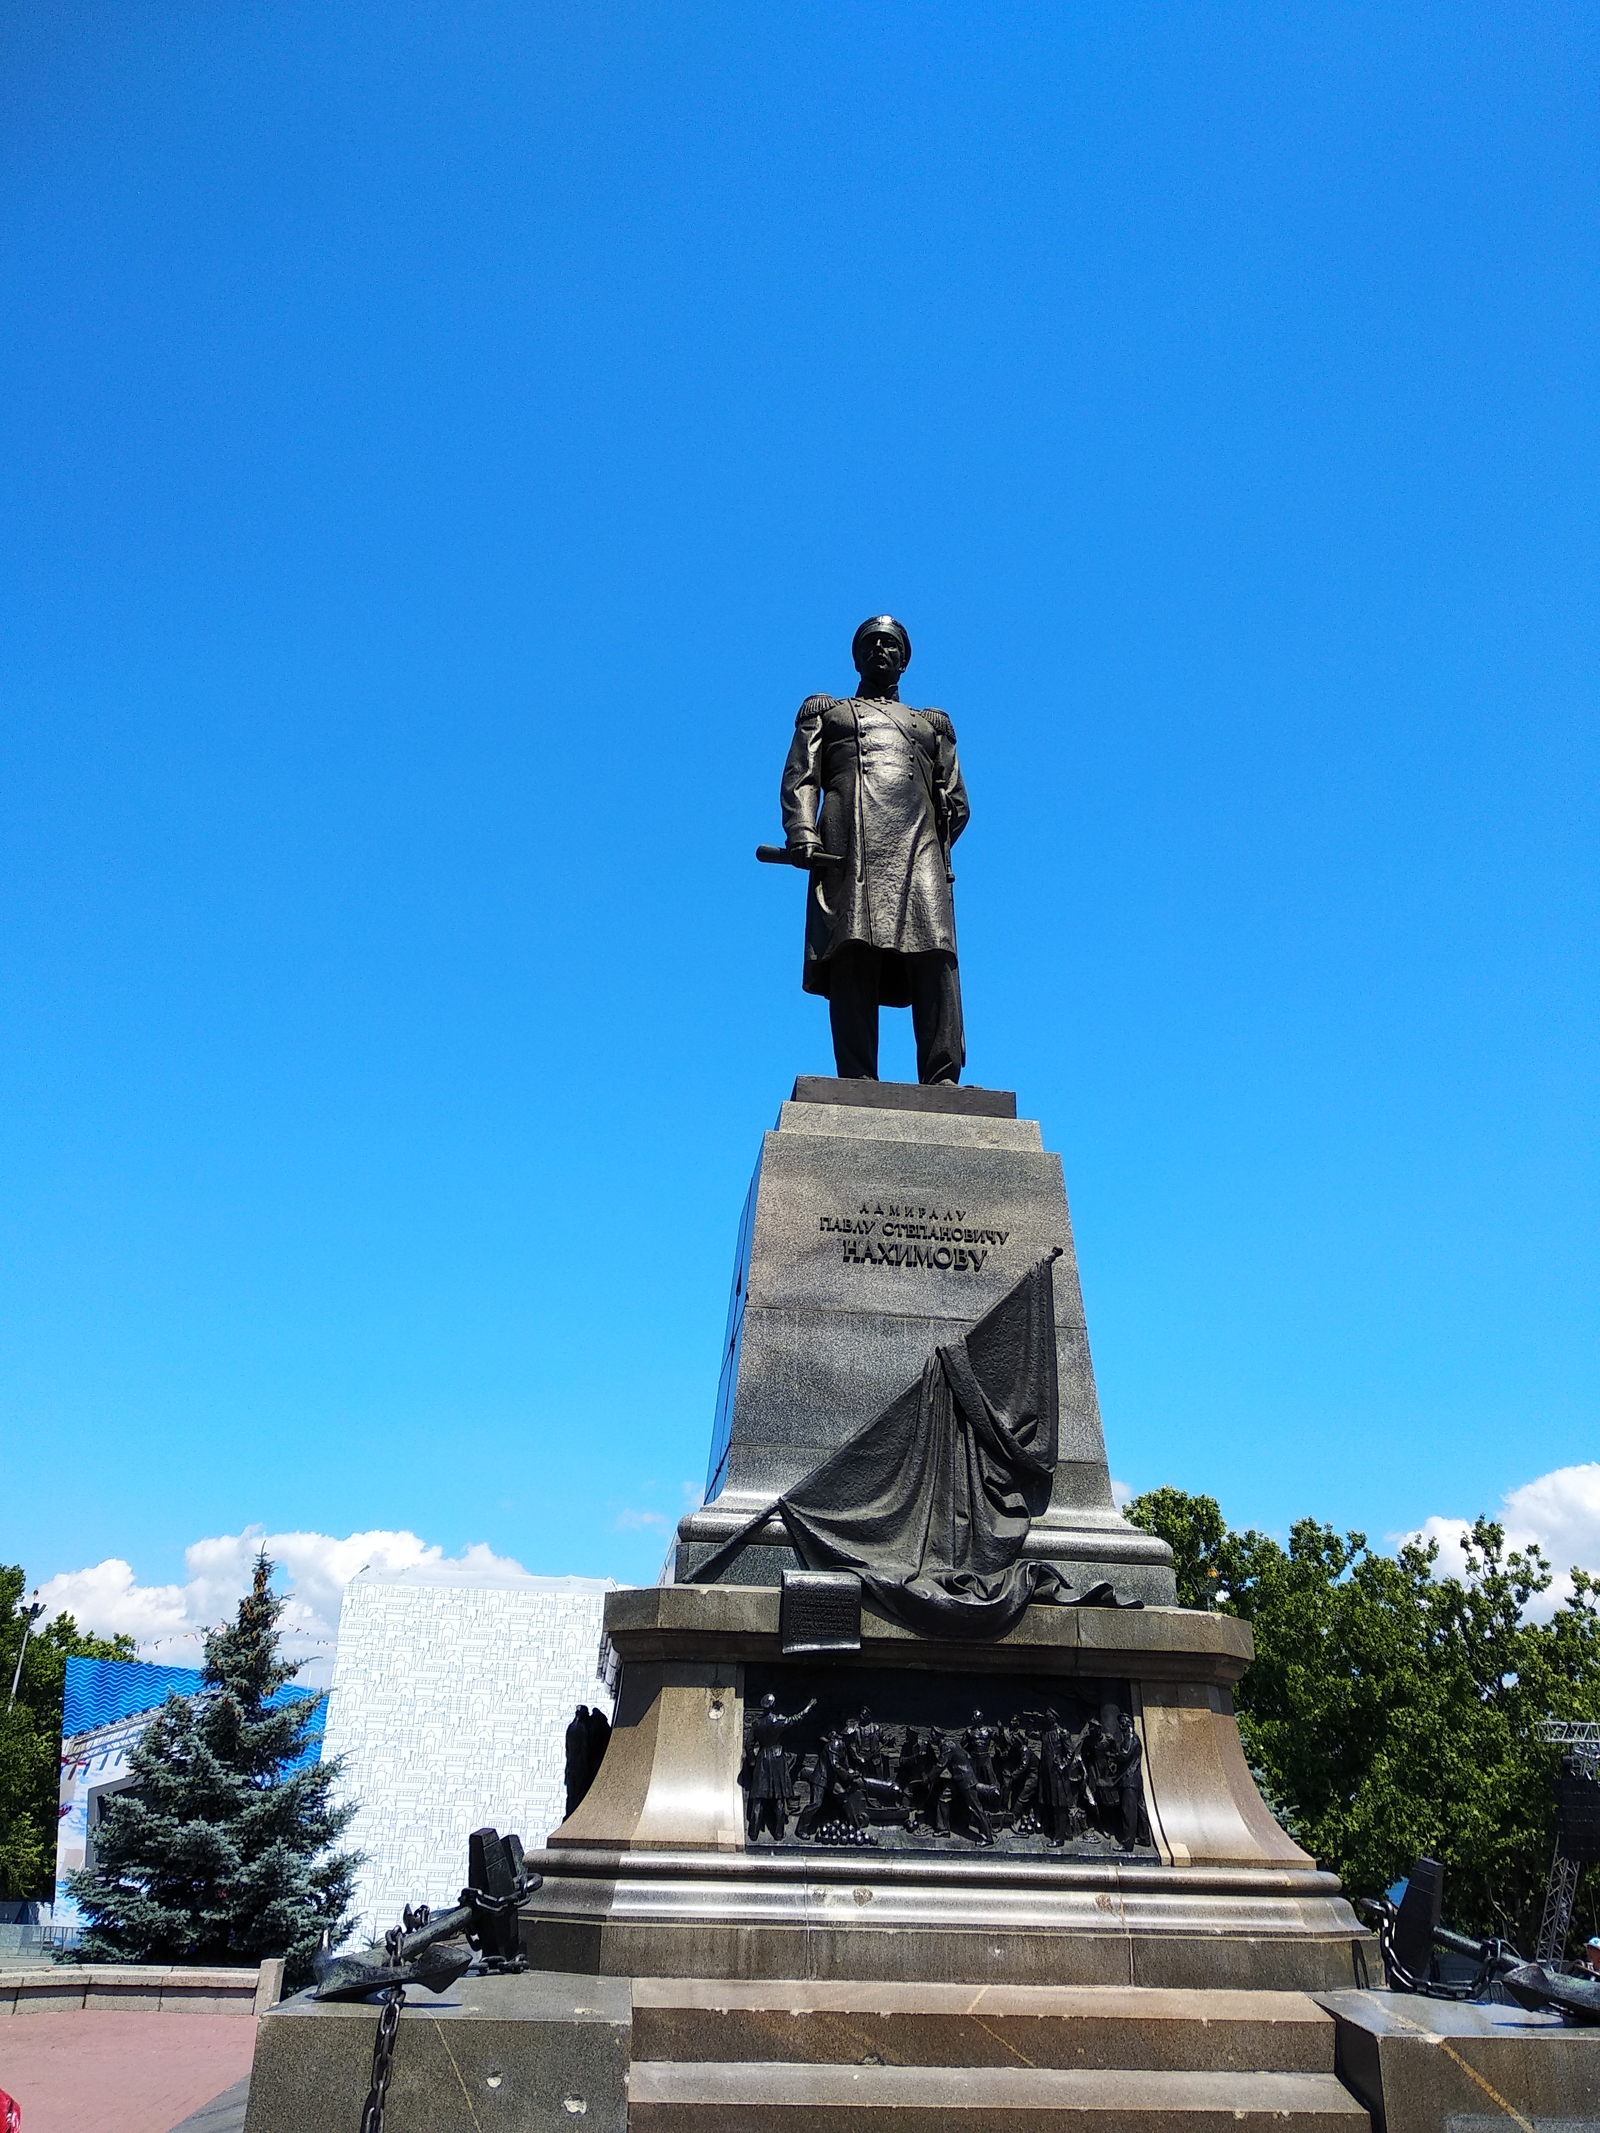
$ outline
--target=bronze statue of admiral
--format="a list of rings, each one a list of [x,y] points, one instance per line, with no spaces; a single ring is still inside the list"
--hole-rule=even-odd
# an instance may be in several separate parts
[[[851,644],[860,687],[852,697],[810,696],[800,709],[780,788],[786,847],[761,852],[809,871],[803,988],[828,999],[838,1075],[847,1078],[877,1079],[879,1006],[911,1006],[921,1083],[956,1083],[964,1066],[965,1050],[953,904],[951,852],[970,815],[951,721],[941,709],[916,709],[900,701],[899,686],[912,652],[905,627],[886,614],[864,621]]]

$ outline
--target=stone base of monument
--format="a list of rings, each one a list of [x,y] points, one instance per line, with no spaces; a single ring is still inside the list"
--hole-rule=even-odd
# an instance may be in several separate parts
[[[1102,2133],[1176,2133],[1177,2128],[1257,2133],[1367,2133],[1369,2114],[1335,2075],[1335,2021],[1300,1993],[1102,1988],[749,1982],[537,1976],[463,1980],[443,1996],[413,1993],[400,2022],[388,2108],[392,2133],[425,2126],[429,2133],[549,2133],[577,2122],[589,2133],[773,2133],[856,2133],[864,2123],[903,2133],[1094,2126]],[[355,2133],[369,2073],[378,2010],[298,1998],[262,2022],[245,2133]]]
[[[522,1913],[524,1952],[548,1968],[619,1976],[1330,1989],[1362,1982],[1354,1953],[1368,1941],[1331,1875],[1319,1872],[1265,1809],[1244,1760],[1228,1693],[1252,1655],[1249,1627],[1233,1618],[1177,1609],[1031,1606],[1007,1635],[980,1643],[940,1643],[863,1610],[858,1649],[814,1655],[784,1651],[778,1588],[725,1586],[630,1589],[607,1597],[607,1630],[624,1663],[613,1740],[592,1791],[530,1863],[545,1879]],[[785,1715],[818,1704],[793,1746],[867,1706],[884,1730],[1004,1722],[1020,1712],[1130,1713],[1140,1742],[1144,1814],[1131,1852],[1097,1829],[1056,1845],[1031,1816],[982,1843],[968,1826],[824,1825],[824,1838],[801,1841],[802,1818],[784,1817],[784,1838],[748,1834],[745,1714],[770,1692]]]
[[[1450,2005],[1382,1992],[1305,1993],[1221,1989],[619,1978],[531,1973],[525,1977],[465,1978],[439,1997],[413,1989],[400,2022],[387,2111],[392,2133],[552,2133],[578,2122],[590,2133],[858,2133],[863,2124],[909,2133],[1090,2126],[1102,2133],[1256,2133],[1482,2133],[1519,2123],[1543,2133],[1579,2133],[1600,2123],[1600,2033],[1508,2007]],[[261,2021],[245,2133],[355,2133],[369,2078],[378,2009],[297,1996]]]
[[[1336,2023],[1337,2067],[1345,2086],[1364,2104],[1383,2133],[1496,2133],[1513,2125],[1534,2126],[1543,2133],[1589,2133],[1600,2124],[1600,2029],[1568,2025],[1558,2015],[1503,2005],[1451,2003],[1384,1991],[1343,1991],[1318,1997]]]
[[[1334,2025],[1311,2000],[1298,1994],[1058,1988],[664,1983],[639,1980],[633,1995],[633,2059],[628,2079],[630,2133],[760,2133],[851,2133],[874,2124],[901,2133],[1093,2126],[1105,2133],[1169,2133],[1199,2128],[1236,2133],[1367,2133],[1369,2116],[1334,2075]]]
[[[424,2127],[431,2133],[486,2133],[493,2127],[535,2133],[568,2133],[576,2123],[587,2133],[626,2133],[631,1996],[625,1982],[532,1973],[519,1976],[466,1976],[440,1995],[410,1987],[395,2043],[386,2119],[391,2133]],[[244,2133],[357,2133],[371,2078],[378,2008],[369,2002],[314,2001],[308,1991],[283,2003],[260,2021]]]

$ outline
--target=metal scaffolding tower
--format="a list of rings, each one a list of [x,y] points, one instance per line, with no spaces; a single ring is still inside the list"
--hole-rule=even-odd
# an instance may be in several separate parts
[[[1571,1914],[1583,1865],[1596,1856],[1593,1830],[1578,1827],[1580,1820],[1586,1823],[1593,1817],[1569,1810],[1565,1797],[1558,1812],[1556,1842],[1535,1955],[1535,1961],[1558,1965],[1564,1956]],[[1536,1728],[1539,1740],[1563,1748],[1563,1770],[1591,1788],[1600,1774],[1600,1723],[1545,1720]]]

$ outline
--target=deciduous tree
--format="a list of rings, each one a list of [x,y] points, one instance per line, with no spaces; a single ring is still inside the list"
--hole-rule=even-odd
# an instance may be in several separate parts
[[[21,1566],[0,1566],[0,1896],[13,1900],[49,1899],[53,1895],[65,1668],[68,1657],[131,1658],[133,1641],[125,1636],[107,1639],[81,1634],[70,1614],[62,1613],[28,1632],[15,1702],[8,1701],[26,1628],[25,1575]]]
[[[1537,1548],[1508,1551],[1503,1528],[1483,1517],[1472,1526],[1464,1579],[1438,1574],[1436,1545],[1403,1544],[1393,1557],[1370,1550],[1365,1536],[1301,1519],[1284,1545],[1258,1531],[1230,1531],[1215,1500],[1164,1487],[1134,1500],[1128,1516],[1174,1545],[1180,1603],[1233,1613],[1251,1622],[1257,1653],[1235,1696],[1247,1756],[1293,1836],[1355,1894],[1377,1894],[1426,1854],[1444,1862],[1448,1913],[1465,1930],[1502,1935],[1528,1950],[1536,1937],[1553,1847],[1556,1751],[1537,1739],[1543,1717],[1600,1720],[1600,1583],[1575,1569],[1571,1594],[1544,1623],[1530,1618],[1529,1605],[1552,1585],[1551,1567]],[[1597,1874],[1591,1869],[1578,1905],[1584,1933],[1595,1931]]]

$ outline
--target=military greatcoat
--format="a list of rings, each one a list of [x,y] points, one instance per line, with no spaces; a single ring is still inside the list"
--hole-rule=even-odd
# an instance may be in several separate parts
[[[817,695],[802,704],[782,780],[781,803],[786,837],[792,848],[816,845],[841,857],[839,868],[812,872],[808,898],[803,985],[809,993],[829,995],[831,957],[845,944],[858,941],[883,951],[879,1002],[891,1006],[910,1005],[910,976],[899,958],[932,952],[956,953],[949,851],[970,816],[951,723],[943,712],[880,699],[838,699]]]
[[[783,1738],[786,1729],[797,1723],[804,1712],[788,1717],[775,1711],[758,1710],[751,1723],[747,1757],[747,1798],[752,1801],[786,1799],[789,1791],[789,1773]]]

